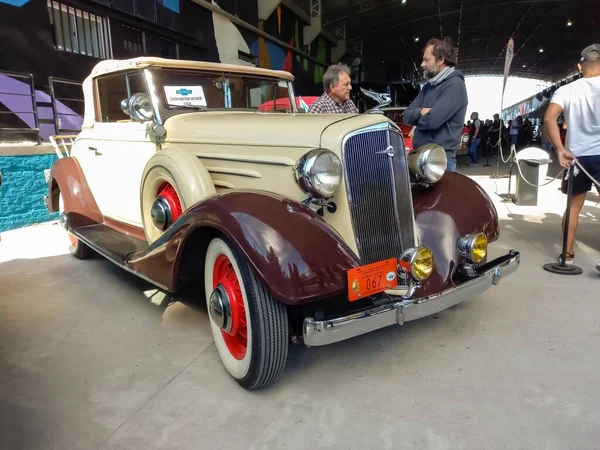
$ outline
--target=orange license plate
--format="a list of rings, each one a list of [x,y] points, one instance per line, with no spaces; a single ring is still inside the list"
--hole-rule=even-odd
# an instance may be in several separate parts
[[[350,269],[347,273],[348,285],[348,295],[350,301],[355,301],[368,296],[379,293],[397,286],[397,261],[394,257],[387,260],[381,261]]]

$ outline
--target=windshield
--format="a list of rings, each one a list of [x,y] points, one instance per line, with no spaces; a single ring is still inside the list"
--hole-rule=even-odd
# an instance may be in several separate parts
[[[250,75],[214,73],[192,70],[162,69],[152,69],[152,78],[161,108],[161,117],[166,118],[172,115],[193,110],[211,110],[226,109],[251,110],[265,112],[294,112],[293,105],[295,101],[291,84],[288,80]]]

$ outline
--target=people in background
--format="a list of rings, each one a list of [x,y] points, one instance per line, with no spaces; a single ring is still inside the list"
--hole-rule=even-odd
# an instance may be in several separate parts
[[[308,114],[359,114],[358,109],[349,97],[352,90],[351,79],[351,70],[346,64],[337,64],[329,67],[323,77],[324,94],[311,105]]]
[[[520,147],[524,147],[530,145],[532,141],[533,133],[533,127],[531,121],[527,117],[522,124],[520,135]]]
[[[456,61],[456,50],[450,38],[444,39],[432,39],[428,41],[423,50],[423,60],[421,64],[425,78],[427,82],[420,91],[416,98],[405,111],[404,116],[405,122],[416,126],[413,142],[413,148],[429,143],[434,143],[443,147],[446,152],[448,170],[456,171],[456,152],[460,146],[461,132],[468,102],[467,92],[463,74],[455,69]]]
[[[552,152],[553,147],[547,132],[546,129],[545,123],[542,123],[539,128],[538,131],[538,135],[540,139],[541,144],[544,149],[549,152]]]
[[[522,116],[518,116],[515,120],[513,120],[510,126],[510,141],[511,147],[513,144],[516,148],[517,147],[519,142],[519,135],[522,124]]]
[[[482,157],[487,158],[491,157],[490,151],[491,153],[491,147],[490,140],[492,137],[492,133],[493,121],[490,119],[486,119],[483,127],[481,145],[481,151]]]
[[[575,159],[598,183],[600,180],[600,44],[593,44],[582,51],[578,67],[583,77],[556,90],[545,114],[544,120],[550,140],[556,151],[560,165],[568,169]],[[572,195],[570,206],[569,228],[567,232],[567,242],[566,255],[559,255],[559,262],[563,256],[566,263],[574,263],[574,247],[575,237],[581,211],[585,202],[586,194],[592,187],[592,181],[583,171],[579,170],[571,181],[572,185]],[[562,113],[568,126],[566,146],[562,142],[557,122]],[[562,192],[567,193],[567,181],[563,179]],[[600,261],[596,267],[600,272]],[[565,217],[563,214],[563,230]]]
[[[474,167],[478,166],[478,149],[481,142],[481,138],[483,126],[478,116],[478,112],[473,112],[470,117],[472,121],[472,126],[470,132],[470,136],[469,155],[471,159],[470,166]]]
[[[496,148],[499,140],[502,139],[502,132],[504,127],[500,118],[499,114],[494,114],[493,119],[492,125],[490,129],[490,137],[489,141],[492,147]]]

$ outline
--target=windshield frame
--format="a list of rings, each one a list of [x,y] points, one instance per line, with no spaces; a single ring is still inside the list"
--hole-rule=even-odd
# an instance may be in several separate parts
[[[165,67],[150,67],[145,69],[148,88],[155,111],[155,117],[162,123],[172,116],[193,112],[216,111],[234,111],[273,114],[294,114],[298,113],[297,102],[294,88],[293,81],[287,79],[262,75],[255,75],[231,71],[216,71],[210,70],[184,69]],[[162,87],[162,83],[158,83],[158,71],[186,73],[191,75],[196,74],[199,76],[220,76],[224,78],[224,92],[229,91],[229,78],[249,78],[259,80],[264,80],[273,83],[286,83],[288,98],[290,102],[291,112],[287,113],[276,111],[267,111],[251,108],[243,108],[227,106],[226,100],[223,105],[217,108],[213,107],[190,107],[166,104],[166,99]]]

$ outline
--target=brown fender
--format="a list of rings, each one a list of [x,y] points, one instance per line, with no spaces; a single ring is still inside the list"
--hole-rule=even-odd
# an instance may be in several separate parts
[[[255,271],[273,297],[286,304],[295,305],[347,293],[347,270],[360,265],[358,258],[329,225],[309,208],[301,204],[267,192],[249,191],[237,191],[215,196],[190,208],[147,250],[133,254],[128,263],[131,268],[158,282],[172,290],[176,290],[180,270],[186,253],[191,259],[197,275],[201,273],[204,260],[204,250],[216,230],[225,236],[240,253]]]
[[[85,177],[77,160],[71,156],[57,160],[51,168],[49,184],[48,208],[51,213],[59,210],[59,192],[63,197],[65,211],[68,212],[70,225],[74,228],[87,225],[101,223],[103,222],[102,215],[89,188]]]
[[[456,251],[456,243],[460,237],[470,233],[481,232],[486,234],[490,243],[499,238],[499,226],[497,212],[491,200],[482,188],[476,182],[465,176],[455,172],[447,172],[438,183],[429,187],[417,186],[413,187],[413,200],[416,224],[420,244],[431,248],[434,258],[434,271],[430,277],[416,293],[416,297],[434,293],[452,286],[452,281],[457,265],[465,260]]]

